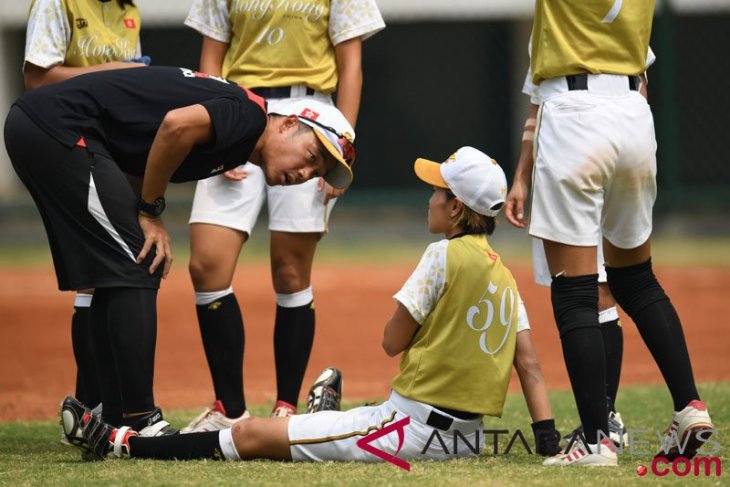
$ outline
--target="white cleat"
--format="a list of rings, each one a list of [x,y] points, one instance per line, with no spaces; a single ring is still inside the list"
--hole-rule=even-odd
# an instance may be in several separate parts
[[[574,442],[571,448],[568,452],[547,458],[542,464],[546,466],[587,466],[591,467],[608,466],[617,466],[617,456],[615,446],[611,440],[604,438],[599,445],[587,445],[579,440]]]
[[[208,408],[181,430],[182,434],[197,432],[203,432],[218,431],[232,427],[237,421],[250,417],[249,411],[245,410],[241,416],[237,418],[228,418],[225,413],[225,410],[221,401],[217,399],[212,408]]]

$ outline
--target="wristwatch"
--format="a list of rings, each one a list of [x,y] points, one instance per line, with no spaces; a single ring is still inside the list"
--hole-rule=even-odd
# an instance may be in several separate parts
[[[162,214],[165,209],[166,205],[165,198],[160,196],[151,203],[146,202],[145,200],[140,197],[138,203],[138,210],[148,216],[153,217],[158,217]]]

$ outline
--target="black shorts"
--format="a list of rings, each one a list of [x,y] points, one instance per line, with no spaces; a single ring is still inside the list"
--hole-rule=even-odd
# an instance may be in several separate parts
[[[89,288],[120,287],[159,288],[162,266],[151,276],[148,268],[154,257],[153,248],[143,263],[137,264],[135,260],[145,241],[138,221],[137,198],[122,171],[108,156],[94,153],[83,147],[68,148],[44,132],[18,106],[12,106],[5,125],[5,144],[14,169],[32,196],[40,212],[47,234],[53,258],[59,290],[80,290]]]

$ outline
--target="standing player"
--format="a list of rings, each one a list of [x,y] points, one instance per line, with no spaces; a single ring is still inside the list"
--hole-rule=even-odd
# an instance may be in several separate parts
[[[25,89],[31,90],[40,86],[61,81],[87,72],[145,66],[134,62],[123,62],[141,57],[139,34],[141,26],[139,11],[131,0],[106,1],[92,0],[71,1],[63,0],[34,0],[31,4],[26,34],[25,56],[23,70]],[[91,408],[100,403],[100,395],[89,329],[89,309],[93,290],[87,289],[76,294],[71,330],[74,355],[77,364],[76,397]]]
[[[598,318],[604,342],[606,369],[606,381],[609,436],[617,447],[628,440],[627,432],[620,414],[615,409],[623,355],[623,335],[615,300],[608,287],[604,262],[602,239],[598,238],[597,247],[598,293]],[[532,103],[529,115],[525,123],[520,155],[520,159],[525,158],[533,159],[534,146],[533,142],[539,103],[538,88],[532,83],[532,70],[528,69],[522,92],[530,97]],[[533,267],[536,284],[550,288],[552,278],[548,266],[542,240],[533,236]],[[641,81],[638,92],[647,99],[647,79],[643,73],[640,77]],[[580,426],[564,438],[568,444],[583,433],[583,427]],[[647,54],[646,70],[657,60],[650,47]]]
[[[608,423],[611,438],[618,447],[626,440],[626,430],[620,414],[615,409],[616,397],[619,383],[623,352],[623,335],[615,300],[608,287],[604,265],[604,260],[601,239],[597,245],[598,292],[598,318],[604,342],[606,370],[607,407],[609,412]],[[532,162],[534,146],[533,141],[539,102],[537,88],[532,82],[532,72],[528,69],[522,92],[530,97],[532,104],[525,125],[521,146],[520,159],[529,158]],[[536,284],[550,288],[552,279],[541,239],[533,237],[532,242],[533,268]],[[565,438],[568,443],[582,433],[583,427],[579,426]],[[655,58],[650,48],[647,68],[652,64]],[[643,83],[641,91],[646,98],[646,88]]]
[[[267,115],[264,100],[237,85],[183,68],[153,67],[93,73],[36,89],[15,101],[5,124],[5,141],[13,166],[35,200],[46,228],[60,290],[96,289],[91,307],[92,337],[100,380],[104,419],[109,423],[128,426],[150,435],[172,433],[152,397],[156,330],[156,297],[161,277],[167,276],[172,261],[168,235],[160,218],[165,206],[164,193],[169,182],[195,181],[232,168],[249,159],[261,167],[269,184],[296,184],[315,177],[324,177],[335,187],[346,187],[351,181],[352,144],[337,134],[350,127],[339,110],[311,99],[291,106],[278,115]],[[140,198],[134,193],[124,173],[142,178]]]
[[[598,293],[596,259],[598,240],[602,235],[608,285],[616,300],[636,324],[663,375],[673,399],[675,412],[661,455],[673,458],[681,453],[672,440],[687,441],[684,456],[693,457],[713,426],[704,404],[699,400],[680,320],[653,273],[650,253],[651,213],[656,193],[656,146],[652,115],[645,98],[639,94],[639,75],[644,72],[655,2],[647,0],[626,3],[616,0],[587,3],[574,0],[555,2],[537,0],[532,37],[531,68],[540,103],[536,127],[534,169],[532,158],[521,158],[507,203],[506,216],[515,226],[526,227],[524,204],[533,181],[530,234],[542,239],[552,277],[551,296],[566,363],[587,443],[576,442],[567,453],[546,462],[553,465],[616,465],[617,459],[613,446],[607,439],[606,372],[604,345],[597,317]]]
[[[406,460],[411,458],[441,460],[476,454],[483,445],[483,415],[501,416],[513,364],[519,373],[536,432],[555,433],[544,382],[531,345],[528,320],[513,277],[488,242],[508,188],[503,170],[486,155],[470,147],[463,147],[441,165],[421,158],[414,163],[417,176],[435,188],[429,201],[428,226],[431,233],[443,233],[446,238],[428,246],[413,274],[395,296],[398,307],[384,329],[383,348],[390,357],[402,354],[399,374],[395,377],[390,398],[381,405],[356,408],[346,412],[328,411],[285,417],[240,419],[232,428],[166,438],[138,438],[133,431],[109,427],[72,398],[65,399],[60,412],[68,439],[99,458],[122,457],[167,459],[220,458],[242,460],[261,458],[301,461],[324,461],[328,460],[377,462],[379,458],[358,446],[358,440],[381,427],[399,428],[397,434],[387,434],[369,443],[374,448]],[[558,438],[554,442],[539,444],[538,449],[541,454],[554,453]],[[457,431],[471,447],[455,448]],[[340,378],[335,371],[324,381],[334,385]],[[429,440],[437,429],[444,443]]]
[[[291,187],[274,187],[267,185],[260,171],[251,163],[236,170],[198,183],[191,215],[191,249],[190,272],[196,295],[196,309],[203,343],[213,382],[216,402],[182,431],[208,431],[229,427],[246,412],[243,384],[244,329],[242,316],[231,282],[241,249],[249,237],[264,200],[268,200],[272,281],[276,296],[274,339],[277,391],[273,415],[294,415],[314,336],[315,314],[311,284],[311,271],[317,243],[327,230],[327,224],[336,196],[342,193],[318,180]],[[200,70],[243,84],[266,99],[272,112],[293,99],[314,99],[332,105],[331,93],[337,88],[337,105],[353,128],[358,114],[362,82],[361,59],[361,41],[382,29],[384,24],[374,0],[317,0],[301,4],[266,2],[257,7],[241,0],[195,0],[185,23],[203,35]]]

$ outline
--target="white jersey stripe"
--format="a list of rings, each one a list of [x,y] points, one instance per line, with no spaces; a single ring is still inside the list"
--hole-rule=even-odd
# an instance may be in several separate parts
[[[112,224],[105,212],[101,203],[96,187],[93,175],[90,175],[89,191],[88,195],[87,208],[92,215],[112,237],[120,246],[128,256],[132,260],[136,262],[135,258],[126,242],[121,237]]]

